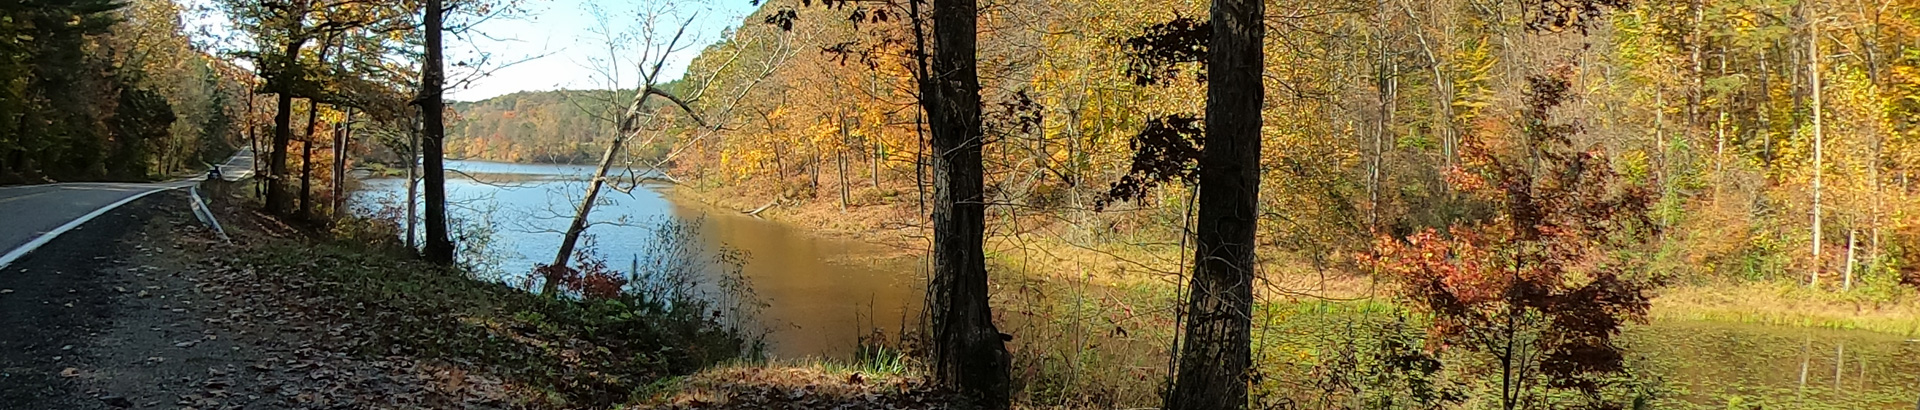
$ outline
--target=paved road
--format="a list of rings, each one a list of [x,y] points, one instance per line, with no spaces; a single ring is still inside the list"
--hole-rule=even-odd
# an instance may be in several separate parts
[[[60,234],[77,227],[88,220],[132,200],[155,192],[192,186],[205,179],[205,174],[194,177],[159,183],[64,183],[0,188],[0,236],[0,267],[4,267]],[[250,150],[243,150],[221,166],[224,180],[238,180],[252,175],[253,155]]]

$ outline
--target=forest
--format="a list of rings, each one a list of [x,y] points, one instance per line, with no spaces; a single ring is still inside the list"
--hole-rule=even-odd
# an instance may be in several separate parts
[[[249,94],[245,69],[195,46],[182,28],[180,6],[168,1],[51,0],[10,2],[0,7],[0,94],[0,117],[9,119],[0,128],[0,184],[58,181],[145,180],[204,170],[209,162],[220,160],[243,142],[237,138]]]
[[[1912,0],[1143,0],[752,0],[752,12],[697,50],[689,31],[700,13],[651,2],[620,11],[591,10],[605,30],[604,88],[515,92],[471,102],[447,97],[515,62],[446,52],[531,9],[518,0],[32,0],[0,8],[0,185],[93,180],[148,181],[193,174],[244,146],[258,153],[255,179],[205,183],[240,250],[194,262],[223,279],[207,290],[291,295],[265,304],[304,321],[274,334],[312,335],[325,357],[406,373],[318,394],[370,408],[944,408],[1387,409],[1910,408],[1920,393],[1920,222],[1912,178],[1920,151],[1920,3]],[[714,240],[700,224],[729,217],[882,250],[811,264],[882,269],[912,298],[908,311],[853,313],[852,357],[772,357],[756,318],[791,306],[758,300],[742,268],[757,257]],[[565,166],[584,175],[486,179],[455,168],[468,160]],[[504,222],[553,221],[512,233],[485,197],[452,195],[490,189],[497,195],[534,195],[546,208]],[[488,265],[490,251],[520,234],[543,241],[529,267]],[[431,379],[423,402],[368,404],[377,383]],[[626,207],[652,199],[667,221],[630,222]],[[695,50],[683,75],[666,69],[679,52]],[[322,409],[328,401],[288,392],[285,401]],[[180,230],[202,252],[212,234]],[[637,238],[611,237],[635,226],[651,230]],[[870,286],[833,276],[831,287]]]

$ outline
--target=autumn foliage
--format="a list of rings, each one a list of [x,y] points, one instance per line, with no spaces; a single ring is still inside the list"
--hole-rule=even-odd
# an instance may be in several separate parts
[[[1600,151],[1575,149],[1573,138],[1581,132],[1579,125],[1554,122],[1553,109],[1569,97],[1569,84],[1576,67],[1566,63],[1529,79],[1525,109],[1517,116],[1523,132],[1500,145],[1488,134],[1466,139],[1463,165],[1449,174],[1449,185],[1463,195],[1487,202],[1494,211],[1491,217],[1457,223],[1445,230],[1428,229],[1405,238],[1379,237],[1370,260],[1399,283],[1403,296],[1432,318],[1430,348],[1493,355],[1497,362],[1502,402],[1509,408],[1524,407],[1536,393],[1533,387],[1570,388],[1591,394],[1600,388],[1596,376],[1624,370],[1622,351],[1611,342],[1627,322],[1645,320],[1649,304],[1647,292],[1659,281],[1641,272],[1638,247],[1648,241],[1654,228],[1647,211],[1651,196],[1647,189],[1624,183]]]
[[[572,294],[577,294],[588,299],[613,299],[619,297],[629,280],[620,272],[609,268],[604,259],[585,251],[576,253],[575,260],[579,267],[557,266],[545,264],[536,264],[534,277],[555,278],[560,282],[560,288]]]

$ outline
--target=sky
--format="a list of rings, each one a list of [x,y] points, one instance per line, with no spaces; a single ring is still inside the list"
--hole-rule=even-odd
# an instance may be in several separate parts
[[[720,39],[724,31],[737,26],[755,7],[747,0],[700,0],[684,1],[626,0],[604,1],[582,0],[525,0],[519,17],[484,21],[474,26],[482,35],[467,36],[463,45],[448,40],[449,62],[476,58],[484,51],[493,67],[488,74],[460,87],[449,90],[449,99],[461,101],[474,101],[519,91],[564,89],[607,88],[607,81],[594,66],[608,55],[606,36],[599,27],[608,27],[614,32],[637,36],[622,42],[631,46],[624,53],[621,88],[632,88],[636,83],[633,56],[637,55],[643,14],[651,13],[660,16],[654,32],[661,36],[670,36],[681,22],[694,19],[686,34],[692,38],[691,46],[670,55],[662,73],[662,81],[680,78],[688,63],[705,47]],[[590,7],[598,7],[610,19],[603,26]],[[459,67],[450,67],[449,78],[460,78]]]
[[[446,43],[449,82],[470,79],[449,90],[448,98],[457,101],[475,101],[520,91],[567,89],[603,89],[611,86],[596,65],[608,55],[606,32],[625,35],[619,88],[636,88],[637,59],[645,15],[658,16],[654,31],[663,43],[682,22],[691,21],[679,52],[671,53],[662,71],[661,83],[682,77],[688,63],[705,47],[719,40],[725,31],[738,26],[756,7],[748,0],[519,0],[521,8],[510,16],[478,22],[468,35],[448,36]],[[222,15],[212,11],[190,16],[185,23],[198,32],[201,39],[221,44],[217,47],[248,47],[233,35]],[[194,10],[213,10],[213,0],[176,0]],[[462,61],[478,61],[483,54],[488,62],[468,69],[455,64]],[[595,9],[608,18],[604,24],[596,16]]]

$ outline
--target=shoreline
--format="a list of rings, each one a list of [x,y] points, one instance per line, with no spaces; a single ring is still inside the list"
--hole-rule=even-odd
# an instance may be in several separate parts
[[[1656,290],[1648,316],[1649,321],[1701,321],[1825,329],[1862,330],[1908,337],[1920,336],[1920,307],[1911,291],[1901,292],[1878,302],[1859,292],[1847,294],[1822,291],[1809,291],[1800,286],[1763,282],[1718,281],[1704,284],[1673,285]],[[852,206],[843,214],[833,203],[784,201],[762,212],[760,218],[788,225],[818,237],[855,240],[900,250],[888,258],[908,257],[927,248],[914,248],[914,238],[928,238],[925,228],[907,222],[903,228],[891,229],[872,223],[875,215],[911,215],[897,203]],[[740,191],[753,191],[739,186],[702,188],[686,184],[675,184],[661,194],[678,203],[694,203],[713,212],[740,212],[760,206],[767,200]],[[1304,293],[1320,298],[1383,298],[1366,290],[1367,278],[1336,273],[1323,277],[1298,277],[1293,274],[1275,281],[1286,283],[1312,282]],[[1137,275],[1100,275],[1089,279],[1103,287],[1165,287],[1163,281]],[[1023,270],[1035,261],[989,262],[993,266],[1012,269],[995,269],[995,279],[1037,280],[1047,282],[1072,281],[1048,274],[1007,274],[1003,270]],[[1047,241],[1024,243],[1024,247],[1047,254],[1089,251]],[[1072,263],[1047,266],[1099,270],[1104,267]],[[1023,250],[1001,247],[988,253],[1009,253]],[[1269,266],[1268,272],[1286,271],[1279,266]],[[988,247],[994,247],[996,241],[990,238]]]

